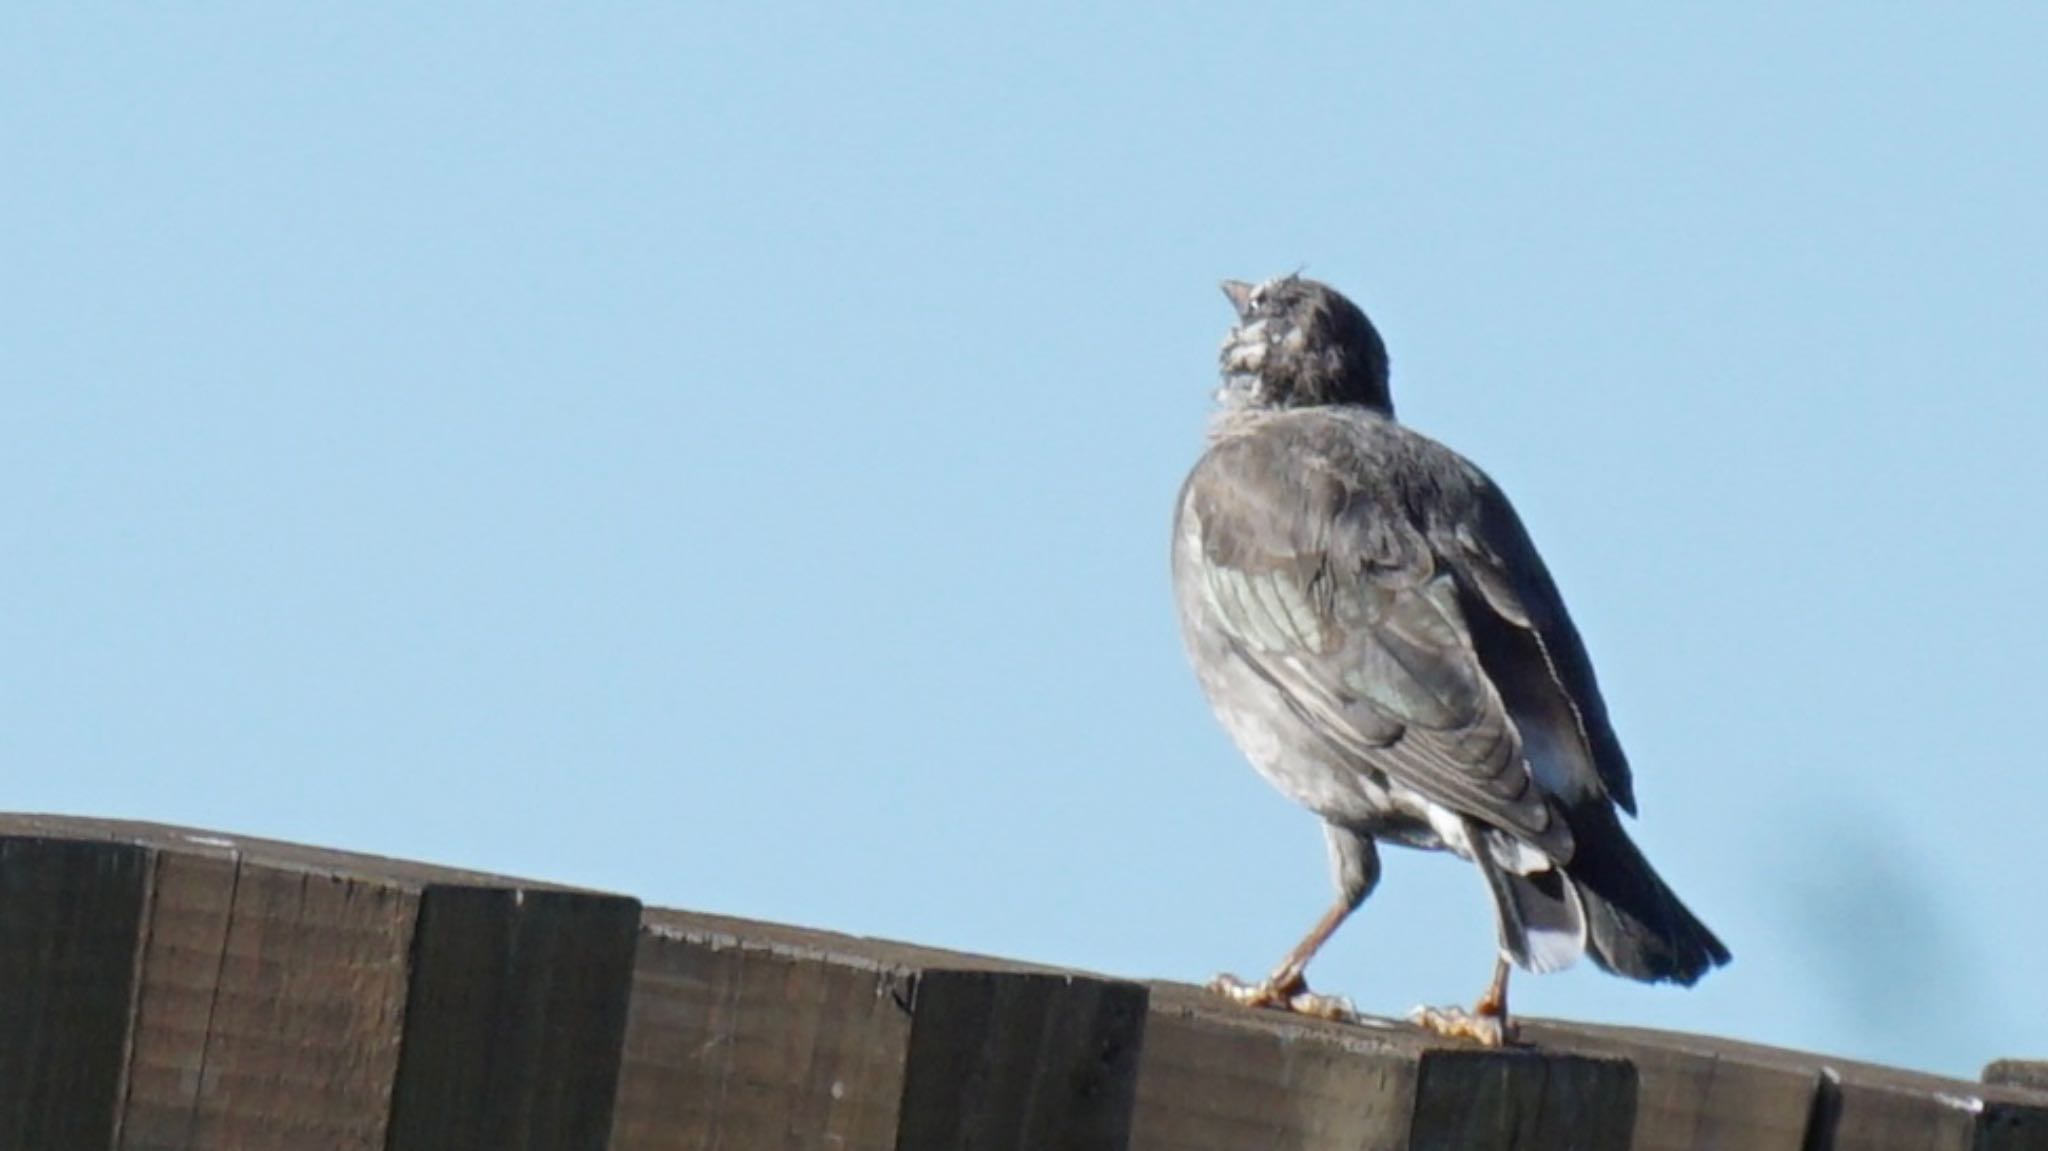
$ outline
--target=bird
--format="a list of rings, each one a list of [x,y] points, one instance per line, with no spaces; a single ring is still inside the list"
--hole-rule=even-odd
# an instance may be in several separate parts
[[[1355,1020],[1349,1000],[1309,990],[1308,963],[1379,883],[1379,844],[1453,853],[1478,866],[1496,912],[1498,946],[1492,979],[1472,1009],[1418,1007],[1411,1017],[1428,1030],[1497,1047],[1515,1040],[1506,998],[1511,965],[1536,973],[1561,970],[1587,955],[1603,970],[1638,981],[1691,985],[1732,953],[1671,891],[1630,837],[1619,816],[1637,813],[1631,768],[1609,719],[1587,650],[1544,563],[1507,495],[1474,463],[1395,419],[1387,347],[1365,312],[1333,288],[1295,273],[1255,284],[1229,279],[1221,287],[1238,315],[1220,350],[1221,381],[1204,451],[1179,490],[1170,560],[1181,634],[1201,688],[1228,734],[1261,776],[1322,820],[1336,901],[1263,981],[1219,975],[1209,987],[1241,1004]]]

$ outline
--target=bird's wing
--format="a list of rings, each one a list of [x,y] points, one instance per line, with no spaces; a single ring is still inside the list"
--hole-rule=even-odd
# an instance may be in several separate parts
[[[1487,477],[1468,466],[1476,506],[1450,541],[1439,541],[1437,548],[1479,600],[1472,610],[1492,618],[1474,620],[1473,632],[1483,660],[1527,744],[1533,771],[1546,790],[1567,801],[1598,791],[1632,814],[1636,811],[1630,768],[1609,721],[1589,657],[1549,573],[1509,500]]]
[[[1200,549],[1194,582],[1229,644],[1343,759],[1379,770],[1443,806],[1502,830],[1562,861],[1571,854],[1570,830],[1529,775],[1516,727],[1472,644],[1455,570],[1440,563],[1428,540],[1409,520],[1360,487],[1360,479],[1318,453],[1295,451],[1255,436],[1214,447],[1191,478],[1181,506],[1186,545]]]

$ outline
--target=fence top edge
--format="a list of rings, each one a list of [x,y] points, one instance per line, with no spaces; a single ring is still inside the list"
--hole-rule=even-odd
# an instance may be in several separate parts
[[[1358,1055],[1418,1062],[1426,1058],[1476,1058],[1492,1060],[1581,1060],[1597,1062],[1622,1062],[1619,1057],[1606,1053],[1523,1046],[1494,1049],[1435,1035],[1404,1019],[1365,1015],[1347,1023],[1238,1005],[1194,984],[1149,980],[1153,1016],[1167,1016],[1203,1029],[1267,1035],[1284,1043],[1303,1043],[1336,1048]]]
[[[1568,1049],[1576,1040],[1589,1040],[1596,1046],[1620,1050],[1648,1048],[1681,1055],[1818,1077],[1825,1075],[1847,1087],[1924,1096],[1943,1104],[1974,1113],[1990,1102],[2041,1109],[2048,1101],[2042,1093],[2013,1085],[1987,1083],[1800,1050],[1717,1036],[1618,1025],[1562,1020],[1526,1018],[1521,1023],[1539,1041]]]
[[[1054,977],[1143,990],[1155,1019],[1163,1015],[1201,1027],[1267,1035],[1284,1042],[1303,1042],[1345,1050],[1353,1054],[1416,1062],[1427,1056],[1451,1055],[1507,1059],[1586,1059],[1609,1062],[1617,1057],[1598,1053],[1529,1049],[1494,1051],[1432,1035],[1403,1020],[1363,1017],[1354,1025],[1238,1006],[1191,984],[1152,980],[1133,980],[1087,971],[746,918],[649,906],[643,914],[642,932],[653,937],[713,948],[735,948],[877,972],[912,975],[942,971],[985,972],[1000,976]]]
[[[616,893],[366,853],[344,851],[246,835],[147,822],[50,814],[0,812],[0,839],[30,839],[119,844],[164,853],[245,863],[287,871],[396,887],[415,892],[438,886],[560,893],[608,899],[631,900]]]
[[[1138,988],[1139,982],[1087,971],[904,942],[724,915],[650,906],[643,912],[642,932],[655,937],[719,948],[733,947],[872,970],[906,974],[945,971],[1056,978]]]
[[[998,957],[725,915],[650,907],[643,914],[643,933],[713,947],[734,947],[873,970],[904,973],[939,970],[972,970],[1003,974],[1052,975],[1111,984],[1138,984],[1147,989],[1152,1016],[1168,1015],[1204,1027],[1265,1033],[1285,1041],[1306,1041],[1368,1055],[1409,1059],[1447,1055],[1507,1058],[1626,1060],[1628,1047],[1653,1047],[1683,1057],[1732,1061],[1814,1076],[1829,1072],[1846,1085],[1922,1095],[1970,1111],[1990,1103],[2041,1107],[2042,1094],[2017,1085],[1990,1084],[1720,1037],[1549,1019],[1524,1018],[1536,1043],[1500,1052],[1432,1035],[1406,1021],[1368,1016],[1350,1024],[1239,1007],[1190,984],[1158,980],[1137,980]]]

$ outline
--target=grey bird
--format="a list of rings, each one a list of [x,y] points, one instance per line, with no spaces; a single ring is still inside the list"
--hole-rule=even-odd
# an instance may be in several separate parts
[[[1496,908],[1499,944],[1492,982],[1473,1010],[1418,1008],[1422,1025],[1497,1046],[1513,1037],[1505,1002],[1510,962],[1537,973],[1562,969],[1587,953],[1602,969],[1641,981],[1691,984],[1731,954],[1660,879],[1625,831],[1616,811],[1636,812],[1629,764],[1611,727],[1589,657],[1546,568],[1505,494],[1472,462],[1395,421],[1385,344],[1362,310],[1328,286],[1292,275],[1258,284],[1222,284],[1239,318],[1220,351],[1223,381],[1206,451],[1180,490],[1171,563],[1183,637],[1201,685],[1227,732],[1266,780],[1323,819],[1338,901],[1263,982],[1220,976],[1211,987],[1243,1003],[1346,1018],[1349,1003],[1309,992],[1304,973],[1312,956],[1377,885],[1379,842],[1454,853],[1478,865]]]

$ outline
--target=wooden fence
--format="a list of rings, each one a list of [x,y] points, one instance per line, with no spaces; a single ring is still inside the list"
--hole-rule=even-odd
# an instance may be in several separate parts
[[[1231,1007],[1185,985],[1139,983],[911,946],[641,906],[625,897],[292,845],[148,825],[37,816],[0,816],[0,1151],[283,1149],[315,1151],[750,1151],[754,1148],[1206,1151],[1434,1148],[2011,1151],[2048,1147],[2048,1081],[2042,1064],[1998,1063],[1977,1084],[1697,1036],[1524,1020],[1525,1048],[1496,1052],[1440,1042],[1394,1022],[1344,1026]]]

